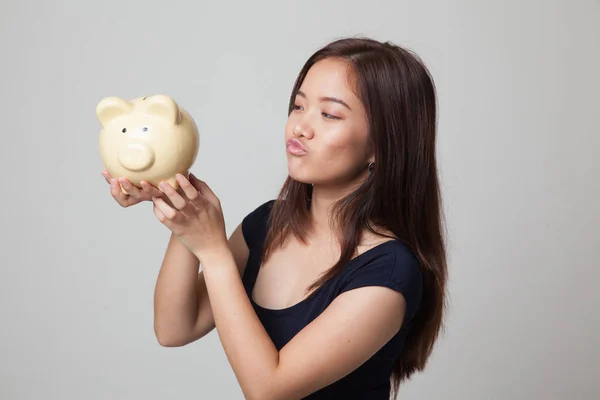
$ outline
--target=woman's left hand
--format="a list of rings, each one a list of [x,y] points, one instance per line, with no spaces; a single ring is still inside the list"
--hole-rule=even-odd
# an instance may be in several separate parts
[[[175,178],[181,187],[181,192],[176,191],[168,182],[162,182],[158,187],[168,198],[174,207],[169,206],[162,198],[153,197],[154,213],[160,222],[172,231],[189,250],[197,256],[200,260],[206,252],[221,250],[228,247],[223,213],[221,207],[220,201],[206,183],[197,179],[191,172],[189,180],[179,173]]]

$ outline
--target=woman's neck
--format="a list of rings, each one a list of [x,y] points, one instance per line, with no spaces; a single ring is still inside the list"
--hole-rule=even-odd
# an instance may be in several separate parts
[[[333,235],[332,228],[333,227],[332,220],[333,216],[332,213],[334,204],[355,190],[362,182],[353,182],[343,187],[337,187],[318,185],[313,185],[310,211],[313,233],[317,237],[330,237]]]

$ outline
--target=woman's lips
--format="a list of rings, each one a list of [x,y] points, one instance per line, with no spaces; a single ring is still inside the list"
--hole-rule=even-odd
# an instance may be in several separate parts
[[[308,153],[307,151],[301,143],[296,139],[290,139],[286,142],[287,146],[287,152],[293,155],[304,155]]]

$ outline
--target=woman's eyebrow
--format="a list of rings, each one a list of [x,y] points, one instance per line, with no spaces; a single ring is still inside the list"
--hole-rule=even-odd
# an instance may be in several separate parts
[[[325,101],[334,102],[342,105],[349,109],[351,111],[352,111],[351,107],[345,102],[343,100],[333,97],[325,96],[323,97],[319,97],[320,102],[321,101]],[[306,96],[302,91],[298,90],[296,94],[305,98],[306,98]]]

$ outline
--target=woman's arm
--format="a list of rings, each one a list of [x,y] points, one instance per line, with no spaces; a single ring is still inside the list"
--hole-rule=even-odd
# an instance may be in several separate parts
[[[199,270],[199,259],[183,245],[176,236],[172,234],[169,241],[155,287],[154,306],[154,329],[158,342],[163,346],[170,347],[186,345],[201,338],[214,329],[215,325],[205,282],[204,272]],[[239,276],[243,275],[249,251],[243,237],[240,224],[232,234],[228,242],[230,250],[234,257],[236,266]]]
[[[277,350],[254,310],[244,287],[236,262],[236,257],[227,244],[221,205],[219,199],[205,183],[195,179],[191,182],[178,174],[178,180],[185,192],[188,200],[184,199],[171,188],[165,187],[165,193],[176,208],[171,207],[159,197],[154,199],[156,217],[179,238],[201,263],[213,317],[219,337],[245,397],[251,400],[300,399],[344,377],[360,366],[380,349],[397,333],[402,324],[406,307],[403,295],[399,292],[380,285],[351,289],[339,295],[322,314],[303,329],[281,351]]]
[[[323,313],[301,331],[285,346],[278,352],[252,307],[235,267],[235,262],[231,253],[225,248],[220,251],[216,250],[202,255],[206,284],[219,337],[245,397],[258,400],[300,399],[344,377],[359,367],[387,343],[401,327],[405,310],[405,302],[402,294],[386,287],[365,287],[351,290],[338,296]]]

